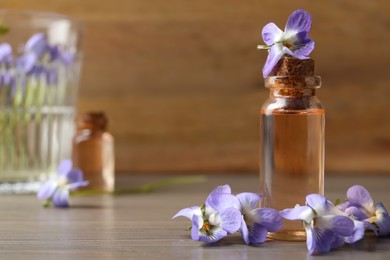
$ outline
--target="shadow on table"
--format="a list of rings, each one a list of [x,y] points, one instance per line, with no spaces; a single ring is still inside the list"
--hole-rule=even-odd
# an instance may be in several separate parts
[[[390,244],[390,236],[378,238],[372,233],[367,233],[363,239],[353,244],[350,244],[350,248],[351,246],[352,248],[360,251],[364,251],[373,252],[381,249],[384,245],[388,245],[389,242]]]

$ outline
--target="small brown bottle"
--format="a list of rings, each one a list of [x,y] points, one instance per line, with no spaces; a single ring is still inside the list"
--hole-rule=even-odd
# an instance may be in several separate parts
[[[90,112],[81,115],[77,124],[77,131],[73,141],[73,158],[74,166],[81,169],[84,174],[84,179],[91,183],[85,188],[96,190],[113,191],[115,178],[114,171],[114,141],[112,135],[107,132],[107,118],[103,112]]]

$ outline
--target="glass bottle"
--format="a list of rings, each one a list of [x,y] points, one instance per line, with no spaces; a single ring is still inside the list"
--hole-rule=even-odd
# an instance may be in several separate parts
[[[315,95],[321,83],[320,76],[284,73],[284,76],[270,76],[265,79],[265,87],[270,90],[270,96],[263,105],[260,112],[261,116],[260,187],[264,195],[261,206],[274,208],[280,210],[287,208],[292,208],[297,204],[304,205],[306,195],[313,193],[323,194],[324,190],[324,140],[325,112],[322,105]],[[284,220],[284,227],[279,232],[267,234],[271,239],[303,241],[307,238],[301,221],[292,221]]]
[[[84,174],[84,179],[91,183],[85,188],[90,189],[109,191],[113,191],[115,178],[114,173],[114,141],[112,135],[107,132],[107,118],[103,112],[91,112],[84,114],[79,118],[77,126],[77,132],[73,140],[73,158],[74,166],[81,169]]]

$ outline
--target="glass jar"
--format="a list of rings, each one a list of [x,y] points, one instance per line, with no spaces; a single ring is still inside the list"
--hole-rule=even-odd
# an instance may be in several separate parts
[[[72,140],[74,133],[78,85],[82,55],[80,47],[81,39],[82,24],[63,15],[52,13],[16,10],[0,10],[0,28],[1,33],[0,56],[0,193],[29,193],[36,192],[40,187],[42,182],[57,174],[57,169],[61,161],[70,158],[72,149]]]
[[[324,140],[325,112],[323,106],[315,95],[316,89],[320,87],[321,78],[317,76],[270,76],[265,79],[265,87],[270,89],[270,95],[260,110],[261,118],[260,186],[264,196],[261,206],[274,208],[280,210],[287,208],[292,208],[297,204],[304,205],[306,195],[313,193],[323,194],[324,190]],[[301,221],[285,221],[283,229],[276,233],[269,233],[270,238],[282,240],[306,240],[305,232]]]
[[[75,168],[80,168],[83,172],[85,180],[89,181],[89,185],[84,189],[89,189],[109,191],[113,191],[115,178],[114,171],[114,141],[112,135],[107,132],[107,118],[103,112],[88,112],[90,113],[83,114],[78,121],[78,127],[77,132],[73,140],[73,160]]]

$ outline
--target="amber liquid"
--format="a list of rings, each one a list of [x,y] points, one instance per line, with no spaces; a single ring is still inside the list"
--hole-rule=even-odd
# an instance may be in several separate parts
[[[263,207],[270,207],[278,210],[282,210],[286,208],[293,208],[296,204],[305,205],[305,198],[308,194],[315,193],[323,194],[324,190],[324,110],[318,109],[316,110],[275,110],[270,114],[261,113],[261,140],[262,144],[261,154],[260,181],[261,189],[265,196],[263,202]],[[306,239],[302,221],[292,221],[284,220],[284,226],[282,230],[276,233],[269,233],[270,238],[282,240],[296,240],[298,241]]]
[[[114,173],[114,154],[113,139],[111,135],[107,133],[97,133],[93,134],[87,129],[83,135],[83,130],[74,138],[73,147],[73,160],[75,168],[80,168],[83,172],[85,180],[89,181],[89,185],[82,189],[86,190],[95,190],[114,191],[115,176]]]

